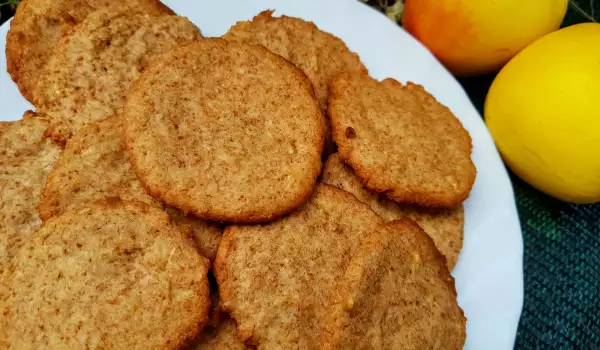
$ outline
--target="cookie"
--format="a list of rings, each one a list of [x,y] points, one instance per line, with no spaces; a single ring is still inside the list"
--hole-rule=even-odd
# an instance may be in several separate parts
[[[125,102],[126,94],[132,82],[136,80],[154,57],[175,47],[197,40],[201,38],[199,29],[185,18],[174,16],[152,16],[147,14],[124,12],[98,11],[89,15],[84,21],[73,28],[58,42],[39,79],[34,103],[40,111],[52,118],[53,125],[52,136],[55,140],[63,142],[69,139],[74,132],[86,124],[120,113]]]
[[[12,122],[0,122],[0,232],[11,232],[26,235],[31,234],[37,230],[42,223],[36,211],[36,207],[47,176],[61,152],[61,148],[50,140],[43,138],[50,124],[48,120],[37,116],[34,112],[27,111],[21,120]]]
[[[310,83],[301,70],[282,58],[259,46],[241,44],[218,39],[206,39],[175,49],[157,59],[142,75],[129,93],[125,110],[125,134],[128,151],[136,174],[149,192],[171,206],[205,219],[215,221],[246,223],[270,221],[288,213],[305,202],[313,191],[320,169],[324,134],[321,111],[312,91]]]
[[[471,159],[471,138],[460,122],[449,109],[442,105],[422,87],[409,82],[405,86],[391,78],[379,82],[365,75],[343,73],[334,79],[331,86],[328,111],[332,122],[333,138],[337,145],[340,158],[350,165],[368,189],[385,194],[394,201],[418,204],[429,207],[455,207],[467,198],[475,180],[476,171]]]
[[[356,196],[360,201],[369,205],[371,209],[387,221],[408,217],[418,223],[433,240],[439,251],[445,256],[450,270],[454,268],[463,245],[464,227],[464,210],[462,205],[447,209],[437,209],[425,208],[413,205],[399,204],[391,200],[382,194],[371,191],[365,188],[360,180],[354,173],[350,167],[344,164],[337,153],[330,155],[323,168],[321,181],[349,192]]]
[[[19,256],[11,283],[11,293],[6,314],[8,325],[6,343],[14,349],[53,348],[86,349],[90,347],[110,349],[156,348],[165,349],[176,349],[195,338],[207,321],[210,301],[207,275],[210,263],[197,252],[189,239],[170,223],[168,215],[163,211],[140,202],[112,201],[93,205],[87,208],[67,212],[46,222]]]
[[[162,209],[162,204],[147,193],[135,175],[125,150],[124,138],[122,134],[122,119],[118,115],[88,125],[79,130],[70,140],[49,176],[41,195],[38,210],[42,219],[47,220],[68,211],[85,207],[92,203],[107,197],[117,197],[123,200],[133,200],[143,202]],[[196,240],[201,254],[211,260],[215,257],[222,230],[219,226],[184,214],[174,208],[166,208],[175,223]]]
[[[251,44],[261,45],[290,61],[303,70],[310,80],[314,88],[315,93],[323,109],[326,109],[329,84],[332,78],[341,72],[359,72],[367,74],[367,70],[356,53],[351,52],[342,40],[329,33],[322,31],[313,23],[297,18],[285,16],[273,17],[273,10],[268,10],[260,13],[250,21],[241,21],[230,28],[223,38],[228,40]]]
[[[290,215],[272,223],[252,226],[227,226],[215,260],[214,270],[219,286],[222,308],[231,313],[238,325],[238,337],[247,344],[257,345],[259,349],[318,348],[318,337],[331,299],[332,288],[343,275],[351,258],[362,239],[372,232],[383,221],[366,205],[360,202],[351,194],[331,186],[320,184],[311,198],[304,206]]]
[[[44,139],[44,134],[49,126],[49,121],[38,116],[33,112],[27,111],[21,120],[9,122],[0,122],[0,315],[4,315],[6,299],[10,293],[8,282],[12,276],[14,265],[14,260],[21,248],[41,225],[41,221],[35,209],[48,174],[61,151],[60,147],[49,140]],[[8,347],[3,341],[6,337],[4,333],[6,326],[6,317],[0,317],[0,348]]]
[[[322,335],[322,349],[462,349],[466,338],[466,320],[458,304],[453,279],[448,271],[443,257],[439,254],[432,241],[418,225],[409,219],[401,219],[380,226],[361,243],[349,265],[343,279],[334,288],[338,291],[335,301],[327,314],[325,325],[326,330]]]
[[[211,349],[214,350],[243,350],[247,348],[236,336],[236,324],[234,320],[228,317],[221,320],[217,327],[206,328],[200,337],[195,348],[197,350]]]
[[[159,1],[155,0],[134,0],[122,1],[100,0],[21,0],[17,9],[15,16],[12,20],[6,43],[7,70],[18,86],[20,91],[25,98],[33,102],[38,79],[63,32],[68,31],[73,25],[81,22],[92,12],[102,9],[111,9],[117,11],[128,11],[143,12],[154,15],[174,13]]]

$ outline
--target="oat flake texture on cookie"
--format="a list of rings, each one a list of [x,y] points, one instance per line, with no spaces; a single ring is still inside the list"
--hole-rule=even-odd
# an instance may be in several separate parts
[[[125,132],[128,151],[137,176],[150,193],[170,205],[208,220],[245,223],[270,221],[288,213],[306,201],[312,192],[321,168],[321,156],[324,140],[323,116],[308,80],[303,72],[284,59],[259,46],[234,43],[219,39],[204,39],[195,43],[175,49],[157,59],[142,75],[130,92],[125,110]]]

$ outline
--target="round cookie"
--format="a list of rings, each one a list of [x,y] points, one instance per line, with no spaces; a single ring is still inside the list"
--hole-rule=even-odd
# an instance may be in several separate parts
[[[74,27],[58,42],[39,79],[34,103],[40,111],[52,118],[53,125],[52,136],[55,140],[63,142],[69,139],[74,132],[90,122],[97,121],[121,112],[131,83],[138,78],[154,57],[175,47],[197,40],[201,38],[199,29],[185,18],[176,16],[153,16],[141,13],[98,11],[91,14],[81,23]]]
[[[303,70],[312,83],[317,98],[323,109],[326,109],[329,84],[332,78],[341,72],[359,72],[367,74],[367,70],[362,63],[358,55],[350,51],[342,40],[329,33],[320,30],[314,23],[305,21],[299,18],[285,16],[277,17],[272,16],[273,10],[266,10],[254,17],[252,21],[241,21],[232,26],[223,38],[228,40],[251,44],[261,45],[290,61]]]
[[[234,320],[228,317],[223,318],[217,326],[217,327],[206,328],[198,340],[195,350],[243,350],[248,348],[237,338],[236,331],[236,324]]]
[[[49,176],[41,195],[38,210],[42,219],[47,220],[68,211],[85,207],[92,203],[107,197],[117,197],[123,200],[136,200],[159,208],[163,205],[147,193],[135,175],[125,150],[124,138],[122,134],[122,118],[116,116],[92,123],[79,130],[70,140]],[[176,224],[196,240],[201,254],[209,259],[214,260],[222,231],[219,226],[182,213],[174,208],[166,208],[167,212]]]
[[[344,277],[334,289],[339,292],[326,317],[325,330],[321,336],[323,349],[462,349],[466,338],[466,320],[458,304],[453,279],[448,271],[443,257],[439,254],[432,241],[419,226],[409,219],[401,219],[380,226],[361,243],[350,263]]]
[[[152,195],[183,211],[208,220],[245,223],[270,221],[288,213],[305,202],[312,192],[320,171],[324,134],[321,111],[315,98],[309,81],[300,70],[282,58],[259,46],[241,44],[218,39],[206,39],[175,49],[157,59],[142,75],[130,92],[125,110],[125,134],[129,155],[139,179]]]
[[[115,11],[142,12],[155,15],[174,13],[159,1],[155,0],[130,0],[124,1],[102,0],[21,0],[11,24],[7,37],[6,45],[7,71],[18,86],[23,96],[32,103],[38,79],[43,69],[59,40],[62,33],[70,29],[72,25],[82,22],[92,12],[103,9],[111,9]]]
[[[345,191],[327,185],[319,184],[313,195],[305,205],[291,215],[269,224],[249,226],[230,226],[226,228],[215,261],[214,272],[218,282],[222,309],[231,313],[238,325],[238,337],[247,344],[257,345],[259,349],[288,348],[318,348],[318,338],[334,289],[332,288],[343,275],[350,260],[362,239],[372,232],[382,221],[370,208]]]
[[[340,158],[349,164],[368,189],[383,193],[396,202],[412,203],[430,207],[455,207],[467,198],[475,180],[476,171],[471,159],[471,137],[450,110],[438,102],[420,86],[410,83],[403,85],[392,78],[379,82],[365,75],[343,73],[332,81],[328,111],[332,121],[333,138],[337,145]]]
[[[350,167],[344,164],[337,153],[329,156],[323,168],[321,181],[349,192],[362,202],[366,204],[386,221],[396,220],[404,217],[408,217],[417,222],[432,239],[440,252],[445,256],[450,270],[454,269],[463,245],[464,227],[464,210],[462,205],[452,208],[435,209],[396,203],[382,194],[371,191],[365,188],[360,180],[354,173]]]
[[[11,283],[11,296],[8,300],[6,342],[14,349],[53,348],[86,349],[90,347],[120,349],[145,348],[177,349],[196,336],[207,321],[210,301],[207,275],[209,267],[208,261],[199,255],[189,238],[171,224],[168,215],[161,210],[139,202],[112,201],[93,205],[82,210],[70,211],[46,222],[20,254]]]

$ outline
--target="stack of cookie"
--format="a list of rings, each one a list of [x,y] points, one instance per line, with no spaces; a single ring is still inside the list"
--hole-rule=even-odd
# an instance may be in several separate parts
[[[303,20],[261,12],[252,21],[236,23],[222,38],[202,38],[199,28],[155,0],[103,1],[77,0],[23,0],[7,37],[8,70],[25,97],[37,107],[18,121],[0,124],[0,311],[0,348],[141,348],[172,349],[188,346],[203,348],[458,349],[464,345],[466,320],[458,304],[451,271],[462,248],[464,214],[462,206],[475,180],[470,137],[455,116],[417,84],[373,80],[360,60],[341,40]]]

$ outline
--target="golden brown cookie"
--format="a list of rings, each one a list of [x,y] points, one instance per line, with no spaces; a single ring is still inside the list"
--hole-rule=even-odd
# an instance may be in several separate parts
[[[33,233],[39,228],[41,221],[36,210],[40,195],[46,181],[46,177],[51,170],[61,151],[60,147],[50,140],[43,138],[50,124],[47,119],[39,117],[33,112],[27,111],[22,120],[11,122],[0,122],[0,231],[6,231],[25,235]]]
[[[38,210],[42,219],[46,220],[70,210],[83,208],[92,203],[107,197],[117,197],[123,200],[137,200],[162,209],[162,204],[147,193],[137,178],[126,153],[122,129],[122,120],[118,115],[88,125],[79,130],[70,140],[49,176],[38,206]],[[215,256],[222,231],[218,225],[206,222],[197,218],[185,215],[176,209],[168,208],[167,211],[176,223],[195,239],[202,255],[212,260]]]
[[[189,238],[171,224],[168,215],[163,211],[140,202],[113,201],[93,205],[88,208],[67,212],[46,222],[19,256],[11,283],[11,296],[8,301],[7,315],[8,325],[6,342],[14,349],[49,348],[87,349],[91,347],[110,349],[156,348],[165,349],[177,349],[197,335],[207,321],[210,301],[207,275],[210,263],[198,253]]]
[[[38,79],[54,48],[57,44],[62,33],[70,29],[73,25],[81,22],[92,12],[103,9],[111,9],[115,11],[142,12],[155,15],[174,13],[159,1],[155,0],[130,0],[124,1],[102,0],[21,0],[17,9],[16,14],[12,21],[7,37],[6,47],[7,69],[12,78],[17,84],[23,96],[31,102],[33,102]]]
[[[396,202],[412,203],[430,207],[455,207],[467,198],[475,179],[476,170],[471,160],[471,137],[450,110],[438,102],[420,86],[410,83],[403,85],[392,78],[379,82],[365,75],[355,74],[341,74],[332,81],[328,111],[332,121],[333,138],[337,145],[340,158],[351,166],[368,189],[385,194]]]
[[[218,39],[205,39],[160,56],[142,75],[130,92],[125,110],[126,141],[131,160],[139,179],[151,194],[186,213],[191,213],[208,220],[245,223],[270,221],[290,212],[306,201],[312,192],[320,171],[324,134],[321,111],[315,98],[309,81],[300,70],[282,58],[259,46],[241,44]]]
[[[203,332],[199,339],[195,348],[197,350],[201,350],[205,349],[210,350],[243,350],[247,348],[242,341],[237,338],[236,331],[236,324],[234,320],[226,316],[220,321],[217,327],[207,327]]]
[[[365,188],[360,180],[354,173],[350,167],[344,164],[337,153],[331,155],[327,160],[324,166],[321,181],[325,183],[340,188],[353,194],[362,202],[367,204],[386,221],[399,219],[403,217],[408,217],[418,223],[433,240],[439,251],[445,256],[450,270],[454,268],[463,245],[464,227],[464,210],[462,206],[446,209],[433,209],[404,204],[399,204],[391,200],[382,194],[371,191]]]
[[[320,30],[314,23],[305,21],[299,18],[285,16],[277,17],[272,16],[273,10],[267,10],[260,13],[250,21],[241,21],[230,28],[223,38],[227,40],[260,45],[285,58],[303,70],[311,81],[318,99],[323,109],[326,109],[329,84],[332,78],[341,72],[359,72],[367,74],[367,70],[362,63],[358,55],[350,51],[342,40],[329,33]]]
[[[5,302],[10,293],[8,282],[12,275],[15,259],[24,243],[28,241],[42,223],[35,209],[47,176],[59,155],[61,151],[59,146],[43,137],[49,125],[49,121],[38,116],[34,113],[28,110],[20,121],[0,122],[0,315],[4,314],[5,308]],[[8,347],[3,341],[6,337],[4,333],[6,318],[0,316],[0,348]]]
[[[327,313],[324,332],[321,337],[322,349],[462,349],[466,336],[466,320],[458,304],[454,281],[447,268],[444,259],[434,246],[433,242],[417,224],[406,218],[381,225],[363,241],[352,259],[343,278],[334,288],[337,292],[335,301]]]
[[[320,184],[311,198],[305,205],[291,215],[269,224],[250,226],[230,226],[226,228],[215,261],[214,272],[218,282],[221,299],[221,306],[225,311],[229,311],[238,324],[238,337],[248,344],[257,345],[259,349],[318,348],[318,338],[326,312],[332,299],[333,286],[343,275],[349,262],[361,240],[373,231],[383,221],[366,205],[360,202],[351,194],[331,186]]]
[[[58,42],[39,79],[34,103],[40,111],[52,118],[53,126],[52,137],[59,141],[67,141],[75,131],[87,124],[120,113],[125,102],[126,94],[131,84],[147,66],[154,57],[175,47],[197,40],[201,38],[199,29],[185,18],[176,16],[152,16],[147,14],[123,12],[98,11],[91,14],[81,23],[76,26]]]

